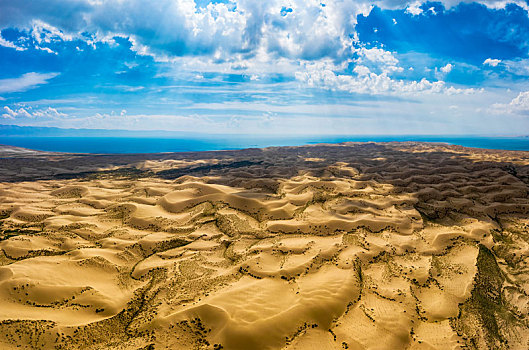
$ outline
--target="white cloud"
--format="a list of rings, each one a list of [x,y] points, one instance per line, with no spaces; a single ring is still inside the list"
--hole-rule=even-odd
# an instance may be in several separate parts
[[[0,93],[4,93],[19,92],[26,91],[37,87],[44,84],[47,84],[49,80],[59,75],[58,73],[42,73],[30,72],[32,73],[27,73],[18,78],[2,79],[0,81]]]
[[[100,41],[111,44],[116,36],[128,38],[132,44],[132,49],[141,55],[151,55],[158,61],[173,62],[174,74],[209,71],[244,74],[251,77],[266,73],[294,73],[300,82],[324,88],[332,87],[346,91],[371,91],[376,94],[417,89],[421,91],[457,91],[461,90],[445,86],[444,82],[431,82],[425,79],[414,81],[392,80],[391,73],[404,71],[394,54],[379,48],[357,48],[358,36],[355,29],[358,14],[369,14],[374,2],[365,0],[329,0],[323,6],[320,0],[232,0],[199,6],[194,0],[160,0],[147,3],[143,0],[31,0],[21,5],[20,0],[3,0],[0,16],[0,28],[11,26],[28,30],[41,50],[56,53],[46,46],[58,40],[67,41],[77,39],[85,40],[90,46]],[[406,8],[406,12],[415,16],[423,14],[422,1],[380,0],[375,4],[382,8]],[[17,89],[15,80],[4,80],[0,87],[0,93],[26,90],[44,83],[52,76],[39,83],[21,82]],[[314,70],[305,71],[308,60],[316,64],[323,60],[334,61],[336,70],[318,72]],[[356,63],[355,74],[349,75],[342,73],[345,64]],[[504,7],[507,1],[481,1],[490,7]],[[443,2],[447,7],[454,6],[461,1],[447,0]],[[281,15],[282,6],[293,10],[286,16]],[[447,74],[453,67],[449,63],[440,70]],[[317,84],[316,81],[336,81],[332,84]],[[0,40],[0,44],[15,46],[12,42]],[[20,80],[29,80],[35,76],[22,76]],[[350,59],[354,53],[358,54],[357,62]],[[369,85],[365,88],[355,87],[357,83]]]
[[[22,108],[17,109],[13,110],[6,106],[4,106],[4,110],[5,112],[2,116],[3,118],[12,119],[23,117],[28,118],[32,118],[32,115],[27,112],[26,109]]]
[[[472,0],[443,0],[442,3],[448,8],[456,6],[460,3],[470,3],[474,2],[482,4],[489,8],[498,9],[504,9],[507,5],[511,4],[515,4],[520,7],[526,10],[528,9],[528,4],[523,0],[482,0],[478,1]]]
[[[483,63],[483,65],[488,65],[494,67],[498,66],[502,61],[499,59],[495,59],[487,58]]]
[[[448,73],[452,71],[453,67],[453,65],[449,63],[448,64],[440,68],[440,69],[442,72],[447,74]]]
[[[421,1],[415,1],[407,6],[406,9],[406,13],[408,13],[414,16],[415,16],[419,15],[423,13],[423,10],[419,7],[423,4],[422,3]]]
[[[57,109],[51,107],[47,107],[49,108],[31,111],[33,117],[40,118],[62,118],[67,116],[67,114],[57,111]]]
[[[529,91],[524,92],[520,92],[515,98],[513,98],[510,102],[506,104],[497,103],[492,105],[491,112],[498,114],[508,113],[506,114],[514,114],[529,115]]]
[[[21,107],[12,109],[8,106],[4,106],[4,111],[5,111],[2,115],[3,118],[10,119],[15,119],[24,118],[28,119],[39,118],[44,118],[53,119],[66,117],[67,115],[58,111],[54,108],[50,107],[42,109],[34,109],[31,107]]]
[[[162,61],[184,55],[218,55],[218,59],[230,59],[235,52],[247,56],[257,55],[262,47],[266,52],[289,58],[318,59],[324,57],[337,58],[347,52],[356,36],[355,27],[357,14],[369,14],[374,2],[366,0],[331,0],[325,2],[325,6],[318,0],[232,0],[199,6],[194,0],[158,0],[147,3],[143,0],[34,0],[22,2],[18,0],[3,0],[0,16],[0,28],[13,27],[29,29],[37,43],[42,47],[56,40],[70,40],[78,38],[88,41],[110,41],[115,35],[131,38],[137,53],[153,55]],[[417,16],[424,12],[421,8],[423,1],[381,0],[374,3],[382,8],[405,8],[407,13]],[[501,8],[513,2],[525,8],[529,6],[522,0],[483,0],[478,2],[494,8]],[[469,0],[443,0],[443,5],[450,7]],[[287,16],[282,16],[281,10],[284,6],[291,10]],[[93,33],[95,37],[89,39],[81,33]],[[428,12],[435,13],[431,7]]]
[[[352,44],[357,14],[368,14],[372,6],[369,1],[338,0],[326,2],[325,7],[318,0],[272,0],[268,1],[240,0],[212,3],[200,8],[193,0],[160,0],[146,4],[144,0],[112,1],[74,0],[66,2],[58,0],[34,0],[23,5],[17,0],[3,0],[0,18],[0,28],[11,26],[28,29],[40,47],[55,40],[71,40],[77,38],[88,40],[82,33],[95,33],[96,37],[89,40],[110,41],[113,36],[129,37],[134,44],[133,49],[141,54],[152,55],[159,60],[167,60],[186,55],[216,55],[216,60],[230,60],[235,53],[249,57],[258,54],[263,47],[267,53],[283,57],[308,59],[326,57],[338,57],[345,54]],[[282,6],[292,9],[287,18],[281,15]]]
[[[444,94],[448,95],[461,94],[472,94],[480,92],[482,90],[470,89],[461,89],[446,85],[445,81],[438,81],[432,82],[424,78],[419,81],[409,81],[393,79],[385,72],[378,74],[371,72],[366,66],[356,66],[355,71],[356,75],[338,74],[339,68],[328,61],[322,61],[318,62],[304,62],[304,71],[296,73],[297,80],[306,84],[310,87],[315,87],[329,90],[348,91],[346,92],[378,95],[383,94],[399,94],[403,95],[420,93],[433,94]]]
[[[494,9],[504,9],[509,4],[514,4],[528,11],[529,7],[528,4],[523,0],[453,0],[442,0],[438,2],[443,4],[445,8],[449,9],[461,3],[479,3]],[[377,6],[383,7],[395,8],[400,6],[400,8],[406,7],[406,12],[415,16],[423,14],[425,13],[420,7],[428,1],[424,0],[419,0],[403,1],[401,2],[397,1],[387,0],[377,4]],[[436,15],[435,8],[431,7],[426,10],[430,12],[434,15]]]
[[[52,54],[58,55],[59,54],[55,51],[54,51],[47,47],[43,47],[36,45],[38,46],[35,46],[36,49],[47,52],[47,53]]]
[[[397,58],[391,52],[384,50],[380,48],[373,48],[369,49],[365,48],[361,48],[356,51],[359,56],[357,63],[367,65],[370,63],[374,63],[376,67],[386,73],[398,71],[398,72],[403,71],[403,67],[399,67],[399,62]]]
[[[232,0],[199,6],[194,0],[158,0],[148,4],[143,0],[71,0],[66,2],[62,0],[32,0],[21,5],[20,0],[3,0],[0,16],[0,28],[11,26],[28,29],[41,50],[53,53],[46,45],[57,40],[69,41],[75,39],[81,39],[92,45],[98,41],[112,42],[115,36],[130,38],[133,50],[142,55],[152,55],[157,61],[171,61],[187,55],[211,58],[214,65],[228,62],[246,68],[246,62],[259,56],[261,60],[276,61],[282,58],[290,60],[315,60],[326,58],[342,61],[349,58],[357,37],[355,29],[356,19],[359,14],[369,14],[374,2],[366,0],[334,0],[325,2],[325,6],[318,0]],[[418,15],[422,13],[422,1],[381,0],[375,4],[382,8],[405,8],[408,13]],[[486,1],[487,6],[505,6],[505,1]],[[291,9],[288,16],[282,16],[281,10],[284,6]],[[446,6],[453,6],[461,1],[445,0]],[[92,33],[93,37],[88,38],[82,33]],[[15,45],[4,40],[4,45]]]
[[[19,51],[25,51],[26,49],[26,48],[18,46],[12,42],[5,40],[0,33],[0,46],[16,49],[14,50]]]
[[[517,59],[515,60],[508,60],[502,61],[502,66],[509,72],[516,75],[523,76],[529,76],[529,59]]]
[[[371,72],[369,68],[365,66],[361,65],[357,65],[353,70],[354,72],[360,76],[365,76],[370,74]]]
[[[32,36],[38,44],[43,44],[50,43],[56,41],[69,41],[73,40],[73,36],[64,32],[61,30],[40,20],[36,19],[31,22],[31,32]]]
[[[5,106],[4,105],[4,109],[5,113],[2,114],[2,117],[6,119],[15,119],[13,115],[15,113],[9,107]]]

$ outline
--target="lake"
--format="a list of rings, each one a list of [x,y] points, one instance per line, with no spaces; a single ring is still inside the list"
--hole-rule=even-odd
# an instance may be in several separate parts
[[[358,142],[420,141],[425,142],[441,142],[469,147],[509,150],[522,150],[529,151],[529,137],[496,137],[474,136],[433,136],[407,135],[391,136],[387,135],[359,136],[347,136],[343,135],[333,136],[263,136],[241,135],[202,135],[195,137],[97,137],[90,136],[84,137],[78,136],[74,137],[62,136],[58,137],[40,136],[9,136],[0,136],[0,144],[9,145],[44,151],[83,153],[141,153],[228,150],[248,148],[260,148],[272,146],[291,146],[321,143],[336,143],[349,141]]]

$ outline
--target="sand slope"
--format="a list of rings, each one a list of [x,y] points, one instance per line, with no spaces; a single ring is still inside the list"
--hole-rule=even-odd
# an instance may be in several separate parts
[[[195,153],[107,156],[42,153],[7,147],[0,151],[0,348],[54,349],[528,349],[529,336],[529,154],[523,152],[489,151],[452,146],[416,143],[346,144]]]

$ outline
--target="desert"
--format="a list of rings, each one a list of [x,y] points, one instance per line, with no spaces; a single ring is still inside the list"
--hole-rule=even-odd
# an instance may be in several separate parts
[[[0,0],[0,350],[489,350],[529,350],[529,0],[155,0]]]
[[[529,250],[529,152],[483,150],[440,144],[396,143],[350,143],[209,152],[115,155],[90,155],[41,152],[2,146],[0,164],[0,347],[4,349],[508,349],[528,348],[529,275],[527,269]]]

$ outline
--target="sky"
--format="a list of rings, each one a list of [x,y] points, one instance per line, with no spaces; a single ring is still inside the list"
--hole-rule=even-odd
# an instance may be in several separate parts
[[[450,0],[435,2],[384,0],[266,0],[156,0],[0,0],[0,124],[8,125],[71,128],[181,131],[191,133],[300,134],[460,134],[529,135],[529,2],[525,0],[506,1],[486,0],[477,2]]]

